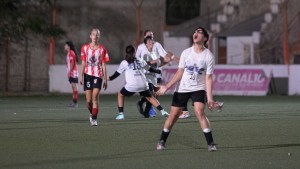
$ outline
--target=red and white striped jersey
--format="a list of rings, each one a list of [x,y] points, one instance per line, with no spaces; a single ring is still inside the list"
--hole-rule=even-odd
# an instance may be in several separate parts
[[[86,62],[84,73],[91,76],[100,77],[100,79],[103,75],[102,68],[102,62],[107,62],[109,61],[109,57],[107,51],[103,46],[99,44],[98,47],[99,45],[98,49],[93,50],[92,48],[91,50],[90,44],[86,44],[82,46],[81,51],[81,58],[83,62]]]
[[[67,73],[70,72],[70,77],[74,78],[78,78],[78,71],[76,59],[76,56],[73,50],[70,50],[67,55],[66,60],[67,69]],[[74,66],[71,69],[71,66],[72,62]]]

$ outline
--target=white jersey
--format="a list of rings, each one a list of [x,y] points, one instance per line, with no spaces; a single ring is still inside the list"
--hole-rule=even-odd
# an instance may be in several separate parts
[[[146,61],[147,63],[151,61],[159,59],[160,57],[154,52],[153,51],[151,52],[147,50],[146,51],[142,51],[142,60]],[[151,72],[147,71],[145,73],[147,79],[149,83],[152,83],[156,88],[157,84],[157,78],[156,73]],[[158,69],[159,68],[158,65],[161,65],[160,60],[158,60],[158,62],[154,64],[150,64],[150,68],[151,67],[155,69]]]
[[[146,59],[145,58],[145,53],[153,57],[151,58],[156,58],[165,57],[167,53],[160,43],[158,42],[154,42],[152,52],[150,53],[147,48],[145,44],[143,43],[140,44],[137,49],[136,54],[136,58],[144,60],[148,62],[150,60]],[[151,77],[148,73],[151,73],[149,72],[145,72],[147,76],[149,83],[151,83],[155,86],[157,86],[157,78],[161,78],[161,74],[158,74],[152,73]],[[158,63],[157,67],[153,67],[153,68],[163,70],[161,69],[163,68],[159,67],[161,63],[159,61],[159,65]],[[153,77],[153,76],[155,76],[154,80]],[[156,59],[151,59],[154,60]]]
[[[176,91],[181,93],[190,92],[201,90],[206,90],[206,79],[205,79],[207,74],[213,74],[214,64],[214,57],[212,53],[207,49],[205,48],[201,53],[197,53],[194,51],[194,47],[190,47],[190,48],[184,50],[181,55],[178,67],[184,69],[184,72],[182,78],[178,84],[176,90]]]
[[[144,72],[144,68],[149,68],[149,67],[145,61],[137,59],[133,63],[129,64],[126,60],[123,60],[120,64],[118,70],[117,68],[117,72],[121,74],[122,73],[125,71],[125,83],[126,81],[125,88],[126,90],[132,92],[139,92],[144,91],[149,89],[147,80],[146,79]]]
[[[153,52],[155,52],[157,56],[164,57],[165,57],[167,53],[159,42],[154,42],[153,47]],[[139,45],[136,52],[136,58],[141,59],[143,57],[142,54],[144,51],[148,51],[148,50],[145,44],[143,43]]]
[[[155,42],[153,47],[153,51],[155,51],[158,56],[164,57],[168,54],[167,53],[165,50],[159,42]],[[162,78],[162,74],[155,74],[156,76],[156,78]],[[162,67],[161,67],[156,68],[162,71]]]

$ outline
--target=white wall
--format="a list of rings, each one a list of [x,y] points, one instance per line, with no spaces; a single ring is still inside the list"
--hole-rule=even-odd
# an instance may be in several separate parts
[[[289,95],[300,95],[300,67],[299,65],[290,65],[290,70],[289,68],[290,72],[289,85]]]
[[[168,32],[164,32],[164,40],[163,45],[166,51],[170,51],[175,55],[180,57],[183,50],[191,46],[191,39],[186,37],[170,37]]]
[[[252,36],[240,36],[236,37],[227,37],[227,64],[253,64],[254,59],[253,54],[253,40]],[[249,56],[249,62],[245,62],[245,57],[248,56]]]
[[[260,68],[272,72],[272,76],[276,78],[289,78],[289,82],[288,87],[289,90],[288,95],[300,95],[300,79],[299,75],[300,69],[300,65],[291,65],[288,72],[288,66],[284,65],[216,65],[215,69],[230,68],[237,69],[242,68],[240,69]],[[71,87],[68,81],[66,73],[66,65],[51,65],[49,68],[49,92],[71,93]],[[123,87],[125,83],[124,74],[121,74],[116,80],[108,82],[108,89],[105,91],[100,91],[105,94],[115,94]],[[118,67],[118,65],[107,65],[108,75],[112,75]],[[83,93],[82,86],[78,85],[79,93]],[[174,68],[178,68],[175,66],[171,67],[166,67],[163,69]]]
[[[68,81],[66,70],[66,66],[64,65],[51,65],[49,68],[49,92],[67,93],[71,93],[72,91],[70,83]],[[107,90],[105,92],[102,88],[101,93],[108,94],[114,94],[118,92],[124,85],[125,83],[125,79],[124,74],[121,74],[118,78],[113,81],[109,81]],[[107,75],[110,76],[116,71],[119,65],[108,65],[107,68]],[[79,84],[78,85],[78,92],[80,93],[84,93],[83,88],[84,87]],[[80,70],[81,65],[78,65],[78,70]]]

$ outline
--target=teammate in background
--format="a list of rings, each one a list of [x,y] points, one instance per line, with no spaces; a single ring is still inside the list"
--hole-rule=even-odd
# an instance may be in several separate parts
[[[142,54],[142,60],[146,61],[147,64],[154,69],[158,69],[161,71],[160,67],[163,66],[164,63],[161,62],[160,56],[158,56],[156,52],[153,51],[154,42],[151,36],[146,36],[148,37],[144,38],[144,43],[146,46],[147,50],[142,51],[141,56]],[[157,75],[161,75],[162,74],[158,74],[148,71],[146,71],[145,73],[148,83],[150,92],[155,98],[156,96],[155,92],[158,90],[157,84],[158,86],[158,82]],[[150,116],[150,117],[154,117],[156,113],[154,109],[153,110],[152,105],[151,103],[147,101],[146,104],[145,109],[143,113],[144,117],[146,118]]]
[[[165,111],[156,98],[151,95],[146,77],[144,71],[145,69],[156,73],[161,73],[160,70],[157,70],[150,67],[144,60],[140,60],[135,58],[135,48],[131,45],[130,45],[126,47],[126,55],[125,60],[124,60],[120,63],[119,67],[115,73],[112,76],[108,77],[108,80],[113,80],[118,77],[121,73],[125,72],[125,86],[118,93],[118,108],[119,112],[117,116],[116,115],[116,120],[122,120],[125,118],[124,115],[124,96],[131,96],[137,92],[142,96],[146,98],[149,102],[159,110],[163,116],[168,117],[169,114]]]
[[[80,75],[80,84],[84,85],[84,89],[86,96],[86,101],[87,107],[90,113],[90,122],[91,126],[97,126],[97,117],[99,109],[99,95],[101,90],[102,84],[105,91],[107,87],[107,77],[106,64],[109,60],[109,56],[107,51],[103,45],[99,44],[100,34],[100,29],[93,28],[90,35],[91,42],[83,45],[81,49],[81,55],[82,63]]]
[[[180,60],[177,71],[173,77],[165,86],[161,86],[157,94],[163,95],[174,83],[178,82],[176,90],[173,97],[169,118],[165,122],[163,130],[159,141],[157,145],[157,150],[164,150],[166,142],[172,128],[178,119],[184,105],[186,105],[189,99],[193,100],[195,114],[204,133],[208,146],[208,151],[216,151],[217,149],[213,142],[213,138],[209,122],[204,112],[205,106],[206,101],[209,109],[212,110],[214,104],[212,92],[212,77],[214,66],[214,56],[205,46],[209,38],[208,32],[204,28],[200,27],[195,30],[193,34],[193,46],[188,48],[183,51],[181,55]]]
[[[65,51],[67,51],[66,61],[67,69],[67,73],[68,79],[71,85],[72,89],[72,93],[73,93],[72,97],[73,99],[72,103],[69,104],[68,107],[78,107],[77,100],[78,102],[78,90],[77,86],[78,82],[78,70],[77,66],[78,58],[78,54],[76,49],[72,41],[67,41],[64,46]]]
[[[166,52],[162,46],[159,42],[154,41],[154,36],[152,31],[150,30],[145,30],[144,34],[144,38],[147,38],[145,37],[150,36],[153,41],[153,46],[152,53],[154,53],[159,57],[161,64],[161,66],[167,64],[165,63],[169,63],[175,56],[170,52]],[[138,111],[142,114],[143,114],[147,115],[144,117],[146,117],[150,114],[150,118],[151,117],[155,116],[155,111],[151,106],[149,110],[148,108],[150,105],[149,101],[148,103],[145,97],[142,97],[140,101],[137,102]],[[149,52],[147,48],[145,43],[141,43],[138,47],[136,53],[136,58],[139,59],[143,59],[143,54]],[[147,109],[143,110],[143,105],[146,101],[147,102],[146,105]],[[161,75],[157,74],[156,76],[160,76],[159,77],[161,81]],[[159,68],[160,70],[162,69],[160,68]],[[154,112],[152,113],[149,112]]]

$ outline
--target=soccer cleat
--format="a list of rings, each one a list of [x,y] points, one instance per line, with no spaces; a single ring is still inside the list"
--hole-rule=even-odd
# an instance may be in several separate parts
[[[190,117],[190,115],[188,111],[182,111],[182,113],[179,117],[180,119],[184,119]]]
[[[165,148],[165,142],[162,140],[160,140],[157,144],[156,149],[159,150],[165,150],[166,146]]]
[[[217,149],[215,145],[213,144],[209,145],[208,146],[208,152],[212,152],[217,151]]]
[[[116,117],[115,119],[118,120],[123,120],[124,118],[124,114],[123,113],[119,113]]]
[[[90,114],[89,119],[91,126],[92,124],[92,115]]]
[[[160,111],[162,115],[162,116],[167,117],[169,116],[169,112],[168,114],[164,109]]]
[[[138,112],[144,116],[143,103],[140,101],[138,101],[136,105],[137,107]]]
[[[69,104],[68,107],[70,107],[74,108],[78,107],[78,104],[73,102]]]
[[[98,124],[97,125],[97,120],[96,119],[92,119],[91,122],[91,126],[97,126]]]

